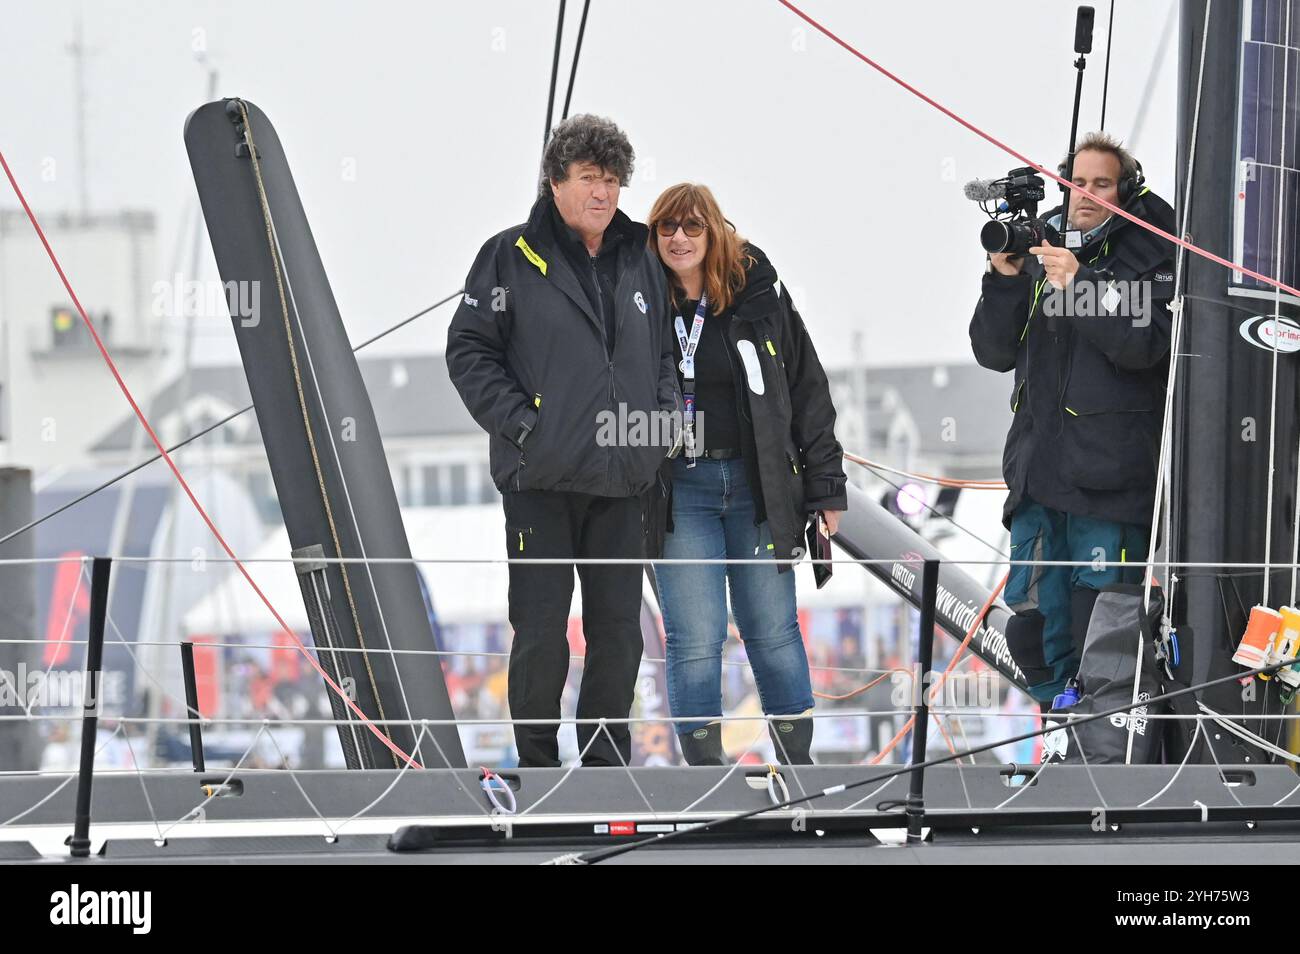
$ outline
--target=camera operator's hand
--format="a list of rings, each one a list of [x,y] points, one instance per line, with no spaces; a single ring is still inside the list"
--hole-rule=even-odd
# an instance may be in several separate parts
[[[1007,276],[1014,276],[1020,274],[1023,266],[1023,260],[1021,256],[1004,253],[989,253],[989,257],[993,270]]]
[[[1064,289],[1074,277],[1079,268],[1078,260],[1069,249],[1052,246],[1045,238],[1044,244],[1029,249],[1030,253],[1040,256],[1048,282],[1056,289]]]

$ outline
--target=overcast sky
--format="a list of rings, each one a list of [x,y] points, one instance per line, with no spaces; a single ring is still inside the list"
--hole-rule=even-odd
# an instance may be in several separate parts
[[[524,218],[534,196],[558,3],[517,0],[466,3],[232,2],[43,2],[12,7],[0,62],[0,145],[39,215],[76,207],[75,87],[68,45],[80,14],[88,47],[89,190],[93,209],[144,208],[158,214],[157,278],[168,278],[170,251],[195,190],[181,136],[185,116],[205,99],[206,75],[194,56],[199,46],[219,72],[218,96],[239,95],[257,103],[277,126],[348,330],[357,341],[457,289],[484,238]],[[637,171],[620,207],[640,219],[663,188],[686,179],[708,184],[742,233],[766,250],[794,295],[827,365],[849,362],[857,331],[867,360],[877,364],[970,360],[966,328],[982,272],[981,213],[960,194],[964,180],[997,176],[1018,164],[812,30],[775,0],[593,0],[571,111],[607,114],[625,128],[637,152]],[[1072,99],[1074,3],[942,0],[879,3],[803,0],[803,9],[866,54],[976,124],[1040,162],[1055,163],[1066,148]],[[1154,69],[1175,0],[1117,0],[1107,128],[1136,143],[1153,189],[1172,199],[1177,65],[1176,35]],[[1086,77],[1080,130],[1096,128],[1099,119],[1109,3],[1102,2]],[[447,308],[393,336],[381,348],[441,352],[450,315]],[[199,360],[238,360],[228,322],[206,321]],[[562,59],[565,76],[582,5],[572,0]],[[56,157],[60,175],[43,183],[40,164]],[[53,271],[29,279],[58,287]],[[1141,128],[1134,127],[1154,74]],[[17,207],[6,186],[0,207]]]

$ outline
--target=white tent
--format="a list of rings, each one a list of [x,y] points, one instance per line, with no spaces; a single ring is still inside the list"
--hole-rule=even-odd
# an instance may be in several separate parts
[[[415,508],[402,511],[412,553],[415,558],[441,560],[498,559],[505,556],[505,542],[500,507],[489,505],[446,508]],[[438,620],[443,623],[497,622],[506,620],[507,569],[504,563],[420,563],[420,568],[429,586]],[[190,635],[264,631],[279,628],[268,610],[241,574],[233,574],[194,605],[184,616],[184,628]],[[286,530],[280,528],[251,553],[242,554],[251,575],[285,621],[298,633],[308,633],[309,626],[293,565],[287,562],[258,562],[288,559],[291,551]],[[354,565],[351,575],[362,569]]]
[[[498,505],[441,508],[407,508],[402,513],[413,555],[417,558],[439,560],[500,559],[506,555],[502,516]],[[438,619],[443,624],[504,622],[507,618],[508,571],[505,563],[464,563],[434,562],[418,564],[431,592]],[[184,614],[184,629],[189,635],[268,631],[277,628],[268,610],[240,574],[234,572]],[[296,577],[290,563],[262,562],[287,559],[290,551],[286,530],[280,529],[253,551],[239,556],[248,560],[249,571],[280,614],[296,632],[306,633],[309,629]],[[883,594],[883,588],[855,566],[839,566],[831,582],[822,591],[815,590],[809,566],[797,568],[800,605],[808,608],[860,604],[866,599]],[[572,615],[581,615],[581,592],[575,579]],[[655,605],[647,583],[645,595]]]

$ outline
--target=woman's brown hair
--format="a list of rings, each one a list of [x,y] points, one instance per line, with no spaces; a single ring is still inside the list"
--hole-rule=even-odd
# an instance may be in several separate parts
[[[736,294],[744,287],[746,266],[745,240],[738,235],[733,224],[723,216],[719,206],[711,191],[706,186],[690,183],[680,183],[665,190],[656,200],[649,216],[650,242],[658,256],[657,224],[667,219],[683,220],[692,216],[705,222],[708,242],[703,264],[706,291],[713,314],[720,314],[730,306]],[[664,263],[675,305],[685,298],[685,292],[673,271]]]

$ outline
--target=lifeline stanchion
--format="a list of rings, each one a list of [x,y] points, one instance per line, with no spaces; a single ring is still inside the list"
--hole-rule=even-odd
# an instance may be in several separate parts
[[[72,857],[88,857],[90,850],[89,828],[90,824],[92,783],[98,724],[103,646],[111,564],[111,558],[97,557],[93,559],[92,570],[86,670],[83,688],[83,713],[77,790],[73,833],[68,842]]]
[[[913,743],[910,762],[915,767],[925,762],[928,727],[928,676],[932,668],[933,646],[939,565],[939,560],[926,560],[923,567],[922,582],[922,596],[918,653],[918,672],[913,681],[913,688],[918,694],[915,705]],[[910,788],[906,804],[906,813],[908,818],[907,841],[909,845],[921,843],[924,817],[924,767],[918,767],[911,773]]]
[[[185,640],[180,643],[186,703],[188,718],[192,720],[188,726],[194,771],[198,773],[205,772],[205,764],[202,731],[197,693],[193,641]]]

